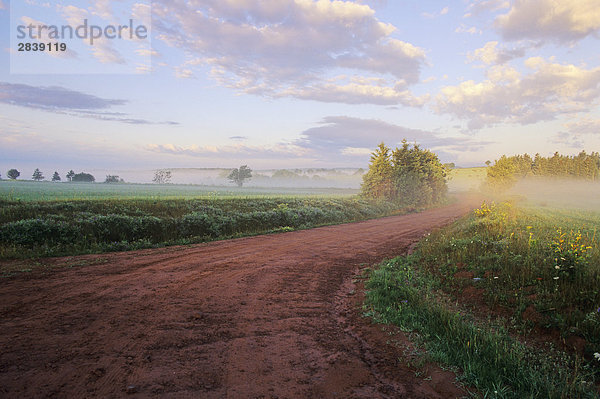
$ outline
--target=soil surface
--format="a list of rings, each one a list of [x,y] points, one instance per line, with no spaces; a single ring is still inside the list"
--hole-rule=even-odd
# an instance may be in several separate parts
[[[0,397],[15,398],[38,397],[75,398],[95,397],[238,398],[451,398],[466,394],[454,384],[455,375],[432,366],[417,370],[406,365],[405,351],[410,345],[400,332],[374,324],[362,316],[363,293],[359,278],[362,269],[384,259],[401,254],[430,230],[447,224],[466,213],[476,203],[465,198],[453,205],[420,213],[294,232],[252,237],[191,246],[46,260],[53,271],[25,273],[0,280]]]

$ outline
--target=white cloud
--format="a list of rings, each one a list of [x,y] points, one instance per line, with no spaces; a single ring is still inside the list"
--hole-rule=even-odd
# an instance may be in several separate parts
[[[600,135],[600,119],[594,119],[589,117],[585,117],[575,121],[567,123],[566,126],[570,133],[580,135],[590,134],[595,135]]]
[[[374,149],[366,148],[346,147],[341,150],[341,154],[345,155],[356,156],[360,156],[364,157],[365,156],[370,156]]]
[[[92,55],[100,62],[104,64],[124,64],[125,62],[124,58],[115,47],[113,42],[105,37],[94,39],[94,43],[92,44],[86,39],[81,39],[82,42],[89,46]],[[68,6],[60,7],[60,11],[70,26],[74,28],[83,24],[85,19],[89,17],[90,13],[88,10],[70,5]],[[97,5],[103,7],[102,2],[98,2]]]
[[[539,40],[552,40],[560,42],[572,42],[598,32],[600,28],[600,3],[596,0],[574,0],[570,1],[560,0],[516,0],[508,13],[500,16],[496,19],[495,23],[504,38],[510,40],[530,39]]]
[[[484,47],[477,49],[471,53],[470,52],[467,56],[470,61],[482,61],[483,63],[488,65],[493,64],[503,64],[513,59],[523,57],[526,49],[522,47],[509,50],[505,48],[498,48],[498,41],[490,41],[485,44]]]
[[[176,67],[175,70],[175,75],[177,78],[186,79],[193,78],[194,76],[193,71],[189,69],[178,67]]]
[[[106,20],[109,20],[113,18],[113,13],[111,4],[112,0],[96,0],[91,3],[93,4],[92,13]]]
[[[600,67],[589,70],[572,65],[550,63],[539,57],[526,59],[525,66],[533,72],[524,76],[514,68],[506,66],[494,66],[487,71],[487,80],[477,83],[471,80],[463,82],[457,86],[445,86],[438,95],[436,108],[438,112],[452,114],[462,119],[469,119],[469,128],[476,129],[505,122],[510,123],[527,124],[545,120],[551,120],[562,114],[573,114],[589,111],[600,96]]]
[[[292,144],[277,144],[269,146],[253,146],[240,143],[239,144],[220,146],[216,146],[206,145],[202,146],[196,145],[184,146],[180,146],[172,144],[151,144],[144,147],[148,151],[158,153],[176,155],[181,155],[194,157],[235,156],[242,156],[249,159],[265,159],[272,158],[301,157],[307,155],[307,150]]]
[[[463,24],[460,25],[460,26],[455,29],[455,33],[461,33],[478,34],[482,34],[482,31],[479,29],[473,26],[471,27],[469,27]]]
[[[434,18],[448,14],[449,10],[449,7],[445,7],[437,13],[428,13],[426,12],[422,13],[422,15],[423,17],[431,19]]]
[[[387,103],[391,101],[409,104],[404,93],[409,86],[418,82],[426,57],[424,50],[411,44],[392,37],[395,27],[377,20],[373,9],[368,6],[350,2],[323,0],[270,0],[266,1],[234,0],[198,0],[194,2],[176,2],[158,0],[153,3],[154,27],[158,38],[171,46],[183,49],[193,59],[202,59],[202,65],[211,68],[211,76],[223,85],[242,92],[274,97],[292,95],[321,101],[324,97],[324,88],[334,90],[333,101],[356,103]],[[327,78],[342,73],[363,77],[386,77],[387,87],[350,87],[328,82]],[[401,95],[391,93],[398,90],[398,82],[402,82]],[[351,93],[347,101],[342,94]]]
[[[503,9],[510,8],[510,2],[505,0],[476,0],[471,3],[468,7],[469,12],[464,17],[474,17],[487,12],[493,11],[497,11]]]
[[[339,102],[353,104],[369,103],[383,105],[401,104],[407,106],[420,107],[428,100],[428,96],[416,97],[410,91],[406,89],[406,83],[402,81],[396,82],[396,86],[392,86],[390,82],[380,79],[367,79],[356,77],[349,79],[336,79],[314,85],[297,87],[292,87],[278,93],[277,96],[286,96],[325,102]]]

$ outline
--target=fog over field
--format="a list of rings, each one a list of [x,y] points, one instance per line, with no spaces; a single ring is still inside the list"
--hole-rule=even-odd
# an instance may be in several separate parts
[[[513,195],[524,196],[535,205],[557,207],[561,207],[586,210],[600,211],[600,183],[583,180],[563,179],[535,178],[528,178],[518,182],[507,194]]]

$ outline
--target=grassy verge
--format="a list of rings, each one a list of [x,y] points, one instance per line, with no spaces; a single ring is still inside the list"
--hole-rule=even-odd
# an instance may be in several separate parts
[[[232,198],[177,200],[101,200],[21,202],[17,201],[0,201],[0,258],[28,258],[93,253],[148,248],[177,244],[188,244],[232,237],[307,228],[323,225],[357,221],[403,212],[391,203],[370,201],[354,198]]]
[[[600,352],[600,256],[595,232],[600,222],[600,215],[580,212],[515,207],[510,204],[492,205],[486,204],[464,219],[431,235],[422,241],[413,255],[385,262],[371,275],[367,288],[367,308],[379,321],[399,325],[405,330],[413,332],[433,360],[460,368],[464,381],[476,387],[487,397],[514,398],[598,398],[598,390],[594,384],[600,377],[600,362],[594,355]],[[541,345],[546,341],[557,345]]]

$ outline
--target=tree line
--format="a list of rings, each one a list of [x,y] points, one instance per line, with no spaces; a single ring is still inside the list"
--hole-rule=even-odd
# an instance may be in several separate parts
[[[372,154],[368,171],[363,177],[363,183],[361,187],[362,195],[369,198],[393,201],[405,206],[426,206],[441,202],[447,194],[447,183],[446,179],[448,170],[440,161],[437,155],[429,150],[423,149],[417,144],[409,145],[407,141],[403,139],[401,147],[392,150],[382,142]]]
[[[95,177],[91,174],[83,172],[76,173],[71,169],[65,176],[68,182],[94,182],[96,181]],[[107,175],[104,183],[122,183],[125,181],[118,176],[114,175]],[[45,179],[42,171],[37,167],[32,174],[32,180],[37,181],[41,181]],[[16,169],[10,169],[7,173],[7,177],[12,180],[18,179],[22,174]],[[56,171],[52,174],[51,182],[58,182],[62,181],[60,174]]]
[[[544,157],[537,153],[533,158],[528,154],[509,156],[504,155],[495,161],[494,165],[488,167],[487,170],[486,186],[493,191],[503,191],[509,189],[518,181],[524,178],[533,177],[566,178],[579,179],[591,181],[598,181],[600,178],[600,155],[597,151],[589,154],[582,150],[578,155],[570,156],[566,155],[562,155],[556,152],[550,157]]]

